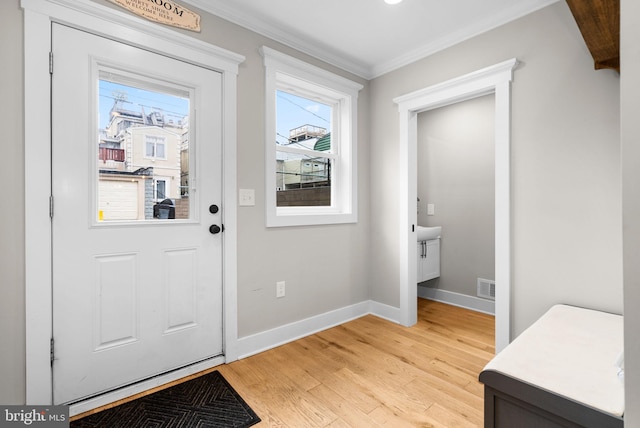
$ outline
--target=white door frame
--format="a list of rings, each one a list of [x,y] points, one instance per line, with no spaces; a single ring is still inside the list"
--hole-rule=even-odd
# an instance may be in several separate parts
[[[86,0],[22,0],[21,5],[24,10],[24,35],[25,171],[26,357],[26,404],[52,404],[52,374],[50,362],[50,341],[52,333],[52,248],[50,210],[51,178],[51,126],[49,56],[51,48],[51,24],[56,22],[222,73],[223,115],[223,193],[222,216],[225,229],[223,240],[223,319],[224,361],[237,360],[237,255],[236,136],[236,90],[238,67],[244,57],[118,10]],[[205,363],[199,366],[177,371],[140,387],[144,390],[208,367]],[[80,413],[84,408],[72,409],[72,413]],[[94,401],[93,407],[102,404]]]
[[[417,294],[416,237],[413,226],[417,225],[417,213],[415,207],[417,195],[417,119],[419,113],[485,95],[495,93],[495,264],[496,298],[495,305],[496,327],[496,353],[504,348],[511,340],[511,314],[510,310],[511,292],[511,231],[510,168],[510,138],[511,106],[510,83],[513,78],[513,71],[519,62],[515,58],[393,99],[399,109],[400,142],[399,171],[406,171],[406,176],[400,178],[399,194],[400,200],[400,246],[399,250],[400,264],[400,323],[407,326],[417,323]]]

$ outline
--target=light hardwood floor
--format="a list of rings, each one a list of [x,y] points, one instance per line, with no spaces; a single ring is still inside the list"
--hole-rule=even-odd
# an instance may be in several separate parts
[[[480,427],[483,423],[483,390],[477,376],[494,354],[494,317],[437,302],[419,299],[417,324],[409,329],[373,316],[367,316],[242,360],[216,367],[259,416],[263,420],[255,427],[287,427],[294,428],[317,427]]]

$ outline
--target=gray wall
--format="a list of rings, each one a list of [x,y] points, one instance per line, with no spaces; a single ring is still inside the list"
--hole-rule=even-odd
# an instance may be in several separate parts
[[[613,70],[594,71],[592,59],[565,1],[550,6],[371,81],[372,178],[372,221],[373,281],[371,293],[374,300],[399,307],[398,228],[388,226],[398,224],[399,213],[395,185],[401,181],[398,169],[398,112],[392,98],[516,57],[522,62],[514,74],[512,97],[512,313],[514,334],[518,334],[546,311],[552,304],[562,302],[616,312],[622,312],[622,260],[619,105],[619,75]]]
[[[476,297],[476,278],[495,279],[495,187],[494,133],[495,104],[493,94],[459,103],[421,113],[418,117],[418,181],[417,185],[418,203],[418,224],[428,226],[442,226],[441,253],[441,276],[420,285]],[[427,204],[435,204],[434,216],[427,215]]]
[[[2,154],[0,173],[0,182],[5,184],[0,207],[0,301],[0,404],[20,404],[24,402],[25,390],[25,314],[24,283],[24,163],[23,142],[24,138],[22,113],[23,109],[23,59],[22,14],[17,1],[2,1],[0,5],[0,57],[3,65],[0,74],[0,91],[3,101],[0,105],[0,114],[3,119]]]
[[[369,222],[369,175],[368,110],[369,101],[367,82],[235,25],[203,12],[201,24],[203,33],[194,35],[216,45],[244,55],[246,60],[240,67],[238,82],[238,150],[237,175],[239,188],[256,189],[256,207],[238,207],[238,328],[240,337],[246,336],[369,299],[368,283],[369,271],[367,257]],[[265,228],[264,117],[264,66],[258,50],[263,44],[364,84],[365,88],[360,91],[358,103],[358,204],[359,220],[357,224],[325,226],[274,228]],[[286,298],[276,299],[275,287],[276,281],[286,281]]]
[[[640,4],[637,0],[621,0],[621,86],[620,90],[621,102],[621,129],[623,181],[624,278],[625,352],[625,427],[640,427],[640,310],[640,264],[637,259],[640,254],[640,193],[638,189],[640,182],[640,122],[638,118],[640,106]]]

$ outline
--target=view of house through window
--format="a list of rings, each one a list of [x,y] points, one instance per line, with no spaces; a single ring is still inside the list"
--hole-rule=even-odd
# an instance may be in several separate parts
[[[332,107],[323,103],[279,90],[276,94],[276,173],[275,181],[278,207],[291,206],[331,206],[332,160],[328,155],[332,153],[331,132]]]
[[[153,85],[148,82],[137,84],[130,78],[120,78],[112,73],[100,72],[98,107],[99,116],[97,162],[96,219],[101,222],[164,219],[190,219],[189,186],[189,91]]]

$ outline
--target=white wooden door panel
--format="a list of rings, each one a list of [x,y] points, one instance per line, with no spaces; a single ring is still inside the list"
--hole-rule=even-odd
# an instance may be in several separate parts
[[[222,204],[221,145],[221,77],[219,73],[175,60],[134,47],[55,24],[53,28],[54,71],[52,79],[52,189],[55,210],[53,218],[53,335],[55,342],[55,359],[53,365],[54,403],[73,402],[222,354],[222,234],[209,234],[209,225],[221,223],[221,213],[212,214],[208,209],[210,204]],[[98,81],[105,75],[114,80],[170,93],[186,94],[190,103],[188,139],[189,167],[189,190],[182,200],[189,208],[186,218],[162,220],[148,217],[152,194],[147,195],[141,186],[151,187],[144,165],[123,165],[118,172],[109,172],[121,179],[121,185],[113,186],[102,180],[106,174],[98,165]],[[109,198],[125,215],[105,215],[104,204]],[[179,150],[177,143],[167,143],[167,158],[172,150]],[[154,169],[176,167],[157,161]],[[148,214],[134,216],[131,212],[135,208]],[[179,178],[170,178],[176,188],[181,184]],[[126,131],[134,136],[141,129]]]
[[[138,340],[137,310],[138,306],[137,298],[139,282],[137,276],[137,262],[138,258],[136,254],[99,255],[93,258],[95,277],[92,299],[96,306],[91,322],[94,326],[94,350],[100,351],[133,342]]]
[[[163,288],[165,289],[166,316],[164,333],[169,333],[187,328],[194,327],[197,323],[196,301],[197,295],[197,282],[195,274],[197,270],[197,261],[198,251],[195,247],[186,249],[165,251],[163,256],[164,260],[163,264],[165,271]]]

